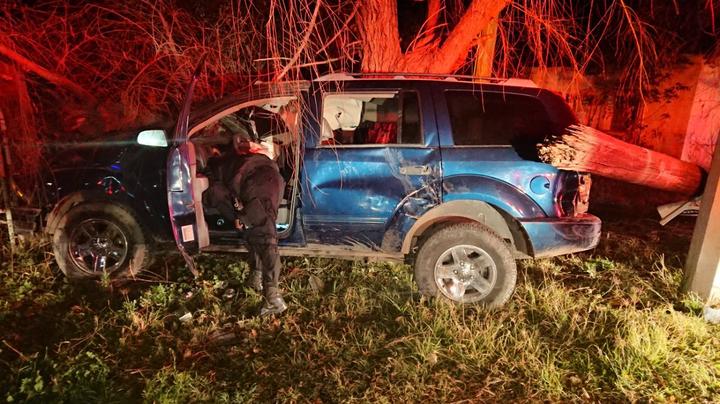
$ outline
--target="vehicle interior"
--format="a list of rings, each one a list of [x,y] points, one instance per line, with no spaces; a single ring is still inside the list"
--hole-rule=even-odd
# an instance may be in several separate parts
[[[385,91],[385,92],[330,94],[325,96],[323,103],[323,118],[321,138],[321,145],[371,145],[394,144],[418,144],[422,142],[419,114],[419,106],[417,94],[413,92]]]
[[[235,227],[234,222],[220,212],[209,197],[212,187],[221,182],[219,176],[219,164],[226,159],[230,159],[236,156],[233,146],[233,138],[237,136],[245,137],[249,135],[253,144],[253,152],[263,154],[276,161],[285,183],[284,193],[279,209],[276,226],[280,238],[287,237],[290,232],[294,210],[299,161],[299,106],[295,97],[278,97],[258,101],[226,109],[196,126],[190,132],[190,142],[194,146],[196,163],[196,182],[200,184],[195,194],[203,200],[202,208],[210,236],[210,243],[220,243],[224,240],[235,241],[242,236]]]

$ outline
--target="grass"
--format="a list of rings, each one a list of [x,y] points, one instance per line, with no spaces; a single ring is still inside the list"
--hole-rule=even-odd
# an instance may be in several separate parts
[[[693,224],[689,221],[680,221],[664,229],[646,220],[607,222],[600,246],[593,252],[521,263],[516,293],[506,308],[490,311],[426,300],[417,294],[408,266],[358,263],[321,259],[293,259],[284,261],[283,284],[291,307],[287,314],[277,319],[260,319],[255,316],[261,297],[239,285],[248,268],[235,256],[206,256],[199,260],[203,279],[192,281],[176,256],[160,260],[156,273],[171,273],[152,282],[140,282],[111,292],[67,284],[57,273],[46,246],[34,242],[11,257],[5,250],[1,265],[5,276],[0,281],[0,399],[10,402],[269,402],[358,402],[635,401],[720,401],[720,341],[717,327],[701,320],[702,303],[679,292],[682,265]]]

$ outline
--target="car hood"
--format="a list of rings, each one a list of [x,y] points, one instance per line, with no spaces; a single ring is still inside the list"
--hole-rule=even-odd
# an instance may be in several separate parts
[[[106,166],[119,159],[121,155],[130,150],[147,147],[137,143],[137,135],[143,128],[109,133],[101,137],[94,139],[82,141],[54,142],[46,145],[45,150],[46,161],[51,169],[86,167],[90,168],[95,167]],[[163,128],[158,125],[151,128]]]

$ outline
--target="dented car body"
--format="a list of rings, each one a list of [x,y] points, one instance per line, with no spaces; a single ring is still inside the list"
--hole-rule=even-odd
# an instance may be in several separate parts
[[[460,302],[499,306],[509,298],[515,283],[515,259],[551,256],[592,249],[600,238],[600,219],[586,213],[590,179],[587,175],[559,170],[533,157],[536,142],[548,135],[556,134],[577,120],[559,95],[514,81],[482,82],[460,78],[398,77],[334,75],[309,82],[263,85],[194,113],[187,103],[174,133],[165,143],[140,142],[105,147],[82,164],[57,169],[49,187],[55,197],[47,223],[58,254],[67,256],[61,267],[67,273],[91,276],[129,267],[122,275],[135,274],[145,262],[134,257],[137,243],[150,250],[173,238],[192,266],[192,255],[201,251],[243,251],[243,236],[202,197],[213,184],[212,157],[225,153],[236,126],[251,121],[252,130],[268,144],[288,184],[277,220],[281,254],[394,260],[412,263],[420,292]],[[113,204],[130,214],[131,223],[113,227],[113,212],[102,212],[102,222],[93,224],[91,216],[70,213],[97,203]],[[290,105],[300,105],[302,113],[289,122],[284,113]],[[103,238],[91,233],[129,233],[137,223],[139,234]],[[84,226],[91,236],[79,237],[73,227]]]

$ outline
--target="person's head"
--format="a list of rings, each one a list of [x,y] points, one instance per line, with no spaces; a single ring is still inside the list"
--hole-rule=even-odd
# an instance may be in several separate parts
[[[252,143],[250,139],[246,135],[241,133],[238,133],[233,136],[233,147],[234,151],[238,154],[246,154],[251,153],[252,147]]]

